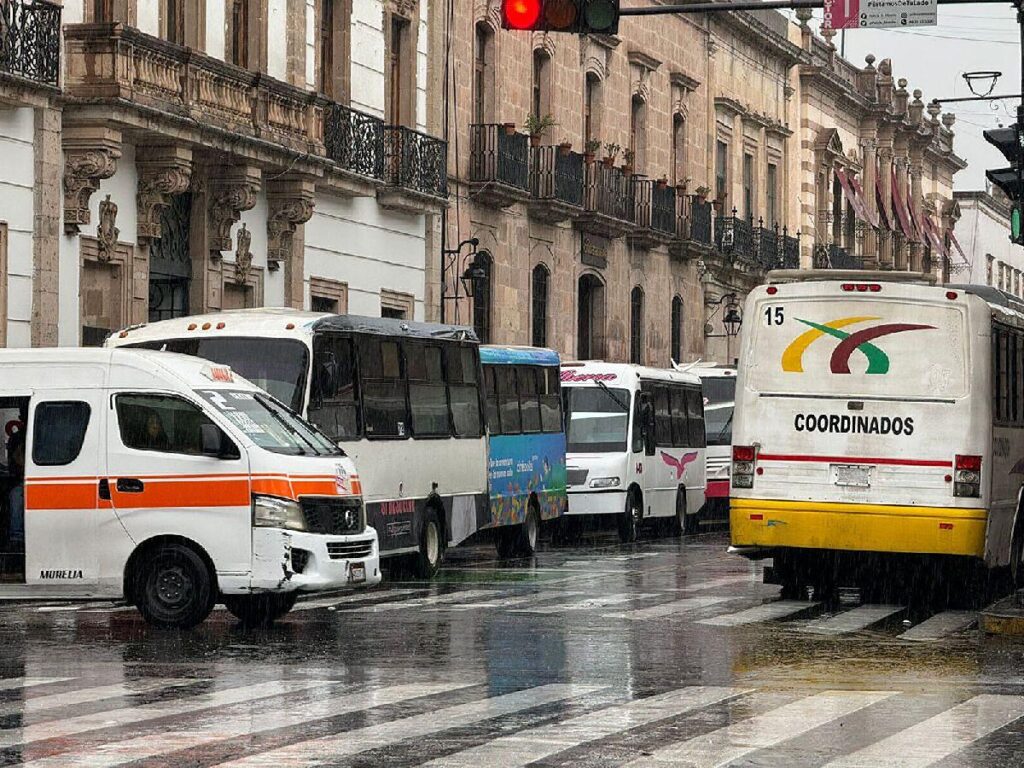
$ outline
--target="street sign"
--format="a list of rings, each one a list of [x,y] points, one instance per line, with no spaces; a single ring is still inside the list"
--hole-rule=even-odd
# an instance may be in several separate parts
[[[937,25],[937,0],[824,0],[823,5],[824,15],[823,28],[837,30],[859,28],[874,28]]]

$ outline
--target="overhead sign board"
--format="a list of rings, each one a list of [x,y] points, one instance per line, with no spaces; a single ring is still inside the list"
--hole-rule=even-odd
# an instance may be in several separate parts
[[[877,28],[937,25],[937,0],[824,0],[823,6],[824,14],[823,28],[837,30],[859,28]]]

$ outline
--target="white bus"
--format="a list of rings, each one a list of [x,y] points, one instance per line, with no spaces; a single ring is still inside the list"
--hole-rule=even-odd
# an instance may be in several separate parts
[[[699,363],[682,369],[698,375],[702,384],[707,443],[706,454],[706,502],[701,514],[701,519],[728,519],[728,507],[730,480],[732,433],[737,370],[729,365]]]
[[[290,610],[299,592],[380,583],[376,533],[366,523],[354,464],[326,437],[226,367],[186,356],[142,351],[87,349],[1,351],[0,416],[8,439],[0,477],[0,599],[124,599],[137,606],[148,623],[185,629],[203,621],[218,600],[246,623],[266,624]]]
[[[951,568],[925,569],[928,579],[1010,565],[1019,580],[1024,528],[1019,499],[1024,470],[1024,303],[987,286],[936,286],[918,274],[833,272],[776,272],[748,297],[742,338],[733,437],[731,536],[734,547],[749,555],[774,555],[770,576],[796,594],[806,586],[873,586],[890,567],[938,560]]]
[[[169,320],[127,329],[113,335],[107,344],[167,350],[199,356],[231,367],[291,407],[337,441],[360,469],[369,522],[378,532],[382,557],[411,556],[419,576],[432,576],[441,563],[446,546],[458,544],[480,530],[503,524],[493,519],[489,501],[479,345],[472,329],[391,319],[333,315],[282,309],[254,309]]]
[[[570,517],[583,516],[615,520],[622,542],[635,541],[643,524],[652,518],[671,523],[677,531],[695,532],[698,513],[705,501],[705,429],[700,380],[692,374],[627,365],[591,361],[562,364],[561,379],[566,418],[566,469]]]

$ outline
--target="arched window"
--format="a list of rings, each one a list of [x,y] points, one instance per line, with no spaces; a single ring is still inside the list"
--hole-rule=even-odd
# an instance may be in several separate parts
[[[584,274],[579,278],[578,288],[577,356],[583,360],[603,357],[604,349],[604,324],[605,312],[604,285],[598,277],[592,274]]]
[[[631,291],[630,310],[630,362],[634,364],[641,364],[643,360],[643,331],[644,293],[641,287],[637,286]]]
[[[485,251],[481,251],[475,256],[474,261],[475,274],[473,280],[473,327],[481,343],[490,343],[491,339],[492,261],[490,254]]]
[[[547,336],[549,271],[543,264],[539,264],[532,270],[532,288],[531,292],[532,310],[532,345],[538,347],[544,347],[548,345]]]
[[[683,301],[678,295],[673,297],[671,307],[671,356],[673,361],[677,362],[681,362],[682,356],[682,341],[683,331],[682,327],[683,319]]]

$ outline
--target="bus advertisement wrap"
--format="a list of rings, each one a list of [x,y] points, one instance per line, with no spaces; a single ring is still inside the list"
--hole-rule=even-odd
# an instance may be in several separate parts
[[[491,526],[501,526],[522,523],[525,519],[529,495],[536,493],[542,521],[561,516],[566,500],[565,437],[562,432],[545,434],[495,435],[490,438],[490,457],[488,465],[488,482],[490,490]]]

